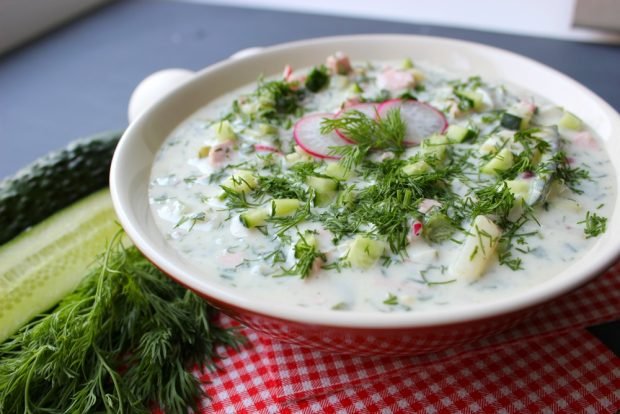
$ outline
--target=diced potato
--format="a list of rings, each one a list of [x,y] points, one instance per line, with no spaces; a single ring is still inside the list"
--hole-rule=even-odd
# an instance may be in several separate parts
[[[456,259],[450,267],[450,273],[459,280],[470,283],[475,281],[481,277],[494,257],[499,239],[501,237],[502,231],[495,223],[485,216],[481,215],[475,217],[468,234],[462,244]]]

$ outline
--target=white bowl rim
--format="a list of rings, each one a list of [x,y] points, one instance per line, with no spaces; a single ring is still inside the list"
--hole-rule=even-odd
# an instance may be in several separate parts
[[[253,59],[255,54],[238,59],[221,61],[198,72],[196,77],[172,91],[163,99],[154,105],[129,126],[120,141],[113,158],[110,175],[110,187],[113,203],[119,220],[127,234],[142,253],[162,270],[184,285],[239,310],[280,320],[317,326],[357,329],[376,329],[380,330],[405,329],[452,325],[477,321],[519,312],[547,302],[579,287],[606,270],[620,258],[620,235],[613,235],[612,246],[603,246],[604,251],[587,269],[562,278],[554,277],[541,284],[514,295],[495,301],[449,309],[439,309],[432,312],[414,312],[392,313],[322,310],[254,301],[247,297],[204,282],[179,268],[170,256],[157,250],[145,235],[143,229],[129,219],[127,211],[132,208],[122,189],[126,180],[124,167],[119,160],[138,130],[161,105],[212,72],[232,64]],[[550,67],[527,57],[502,49],[474,42],[448,38],[405,34],[371,34],[322,37],[279,44],[262,49],[258,54],[277,52],[312,45],[379,40],[383,42],[407,39],[452,43],[455,47],[462,45],[513,58],[551,73],[567,82],[596,103],[612,123],[616,135],[620,135],[620,118],[615,110],[597,95],[578,82]],[[618,218],[619,207],[617,200],[613,213],[614,223]],[[605,237],[610,238],[613,229],[610,225]]]

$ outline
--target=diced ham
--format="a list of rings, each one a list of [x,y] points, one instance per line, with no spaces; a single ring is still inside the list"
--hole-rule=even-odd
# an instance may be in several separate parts
[[[292,66],[288,64],[284,67],[283,74],[283,79],[288,82],[291,81],[293,72]]]
[[[333,73],[342,75],[346,75],[350,72],[352,68],[348,57],[341,52],[336,52],[335,54],[327,57],[326,61],[326,65],[329,70]]]
[[[589,148],[593,149],[598,147],[596,140],[589,131],[582,131],[575,134],[573,138],[573,143],[577,146],[584,148]]]
[[[377,76],[377,85],[382,89],[386,89],[392,91],[397,91],[415,87],[415,76],[409,71],[391,68],[387,68]]]
[[[321,271],[324,262],[320,257],[316,257],[314,261],[313,262],[311,270],[311,274],[315,274]]]
[[[225,253],[221,254],[218,258],[218,262],[223,266],[228,267],[233,267],[237,266],[243,262],[244,258],[244,254],[241,252],[237,252],[235,253]]]
[[[423,199],[419,206],[418,207],[418,211],[423,214],[425,214],[435,207],[441,207],[441,203],[438,201],[434,199]]]
[[[228,140],[221,143],[214,145],[211,149],[208,156],[208,160],[211,165],[214,166],[218,165],[228,160],[232,155],[235,144],[233,140]]]

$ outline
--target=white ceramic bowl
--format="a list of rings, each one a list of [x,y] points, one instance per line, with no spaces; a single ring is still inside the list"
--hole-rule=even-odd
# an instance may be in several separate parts
[[[620,256],[620,203],[617,195],[612,216],[608,219],[608,230],[584,256],[560,274],[527,291],[495,302],[473,305],[466,308],[437,310],[431,313],[371,313],[320,311],[257,301],[240,291],[215,285],[200,275],[205,271],[191,265],[169,246],[155,224],[150,212],[147,194],[151,165],[158,148],[173,129],[195,111],[213,99],[237,87],[255,81],[259,74],[272,75],[280,73],[286,63],[298,68],[312,66],[336,51],[344,51],[354,60],[396,60],[405,56],[434,63],[450,71],[466,75],[480,75],[485,79],[507,82],[530,90],[553,102],[559,103],[591,126],[602,139],[617,173],[620,169],[620,119],[617,112],[591,91],[563,74],[530,59],[502,50],[478,44],[451,39],[404,35],[363,35],[314,39],[270,47],[252,55],[224,61],[204,69],[192,79],[171,92],[132,123],[120,141],[113,160],[110,183],[114,205],[119,218],[128,235],[145,256],[175,280],[193,290],[227,313],[256,329],[285,340],[320,349],[343,352],[381,354],[413,354],[437,350],[506,329],[521,320],[537,306],[568,292],[585,283],[605,270]]]

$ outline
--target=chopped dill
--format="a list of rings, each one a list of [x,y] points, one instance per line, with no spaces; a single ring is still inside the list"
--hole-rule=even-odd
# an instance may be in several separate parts
[[[394,306],[399,304],[397,296],[391,293],[388,293],[388,298],[383,301],[383,304]]]
[[[584,192],[579,187],[580,183],[585,180],[591,180],[589,171],[579,167],[572,167],[569,159],[563,151],[560,151],[554,155],[552,162],[557,163],[557,168],[555,173],[555,177],[572,191],[577,194],[581,194]]]
[[[198,213],[187,215],[182,216],[179,221],[175,224],[174,228],[177,228],[184,224],[184,223],[189,222],[190,224],[188,231],[191,231],[195,225],[199,222],[204,222],[206,219],[206,214],[203,212],[198,212]]]
[[[342,116],[334,118],[324,118],[321,127],[321,133],[325,134],[338,129],[357,144],[335,147],[331,149],[331,154],[342,156],[340,162],[346,170],[350,170],[361,163],[371,149],[376,149],[393,152],[398,157],[405,149],[404,140],[407,126],[401,116],[399,109],[392,109],[383,117],[373,119],[357,110],[348,111]]]
[[[299,275],[302,279],[307,277],[309,275],[317,260],[320,260],[322,264],[327,260],[326,255],[318,250],[315,242],[313,236],[306,234],[305,235],[298,232],[299,239],[295,246],[295,256],[297,260],[295,264],[289,268],[281,267],[282,273],[275,276],[286,276]]]
[[[587,238],[597,237],[598,236],[606,231],[607,218],[600,216],[595,213],[588,211],[584,220],[577,223],[580,224],[585,224],[584,232]]]

